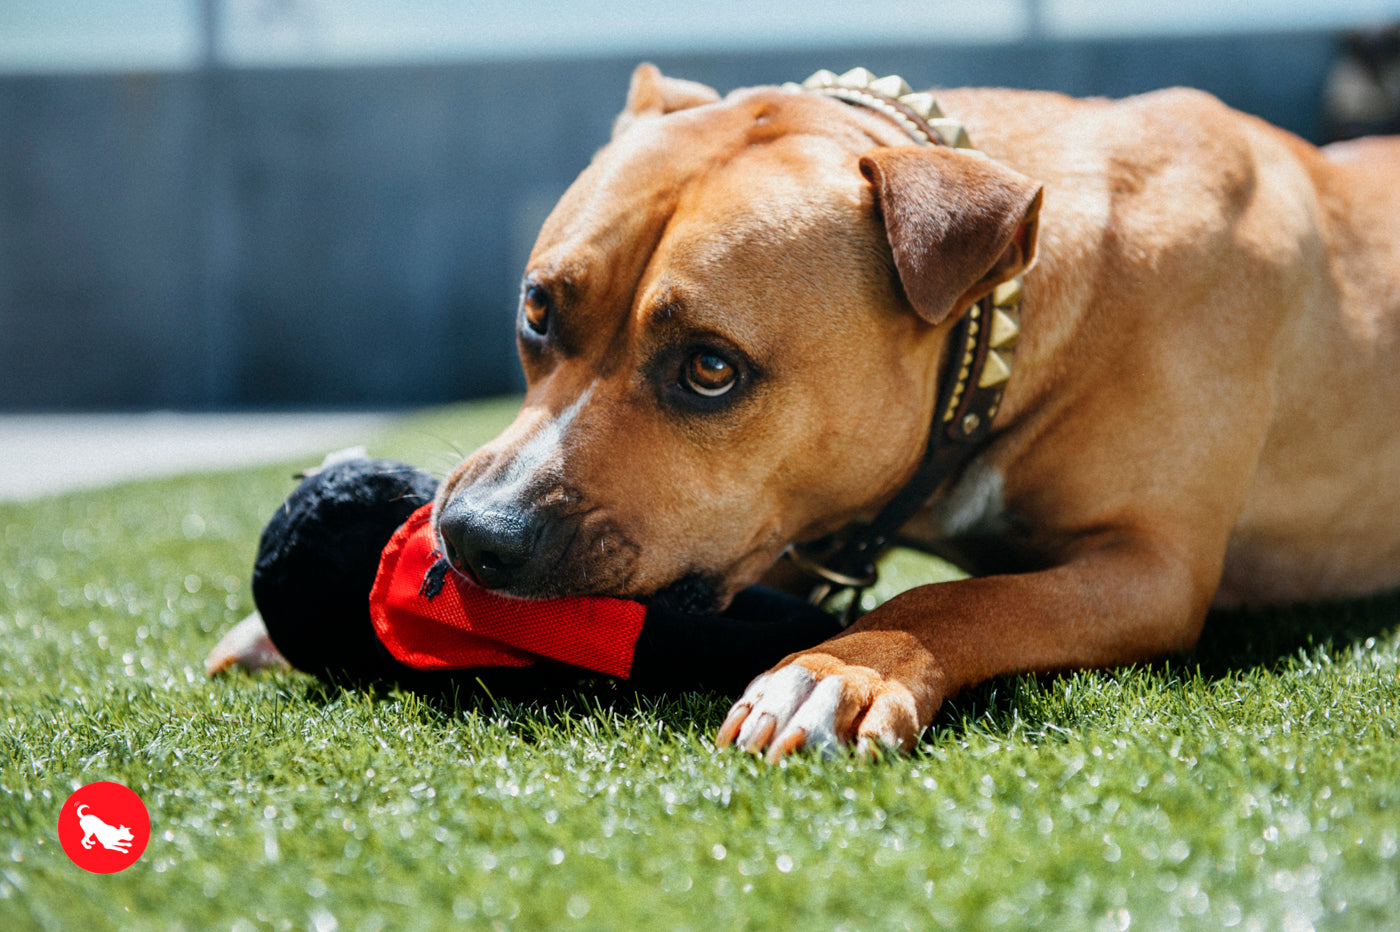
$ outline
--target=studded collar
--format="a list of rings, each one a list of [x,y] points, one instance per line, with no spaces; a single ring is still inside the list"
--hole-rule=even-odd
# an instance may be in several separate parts
[[[1011,371],[1012,357],[1018,335],[1022,283],[1019,277],[1004,283],[958,318],[949,336],[933,422],[922,461],[913,478],[870,523],[808,545],[792,545],[784,552],[796,565],[818,579],[808,598],[820,604],[842,590],[854,590],[846,612],[847,623],[858,613],[861,593],[878,579],[877,559],[895,538],[900,528],[926,503],[940,484],[966,465],[987,442]],[[945,116],[931,93],[914,91],[898,74],[879,78],[863,67],[838,75],[828,70],[817,71],[801,84],[789,83],[782,88],[789,93],[816,93],[871,110],[890,120],[919,145],[944,146],[985,158],[972,144],[963,124]]]

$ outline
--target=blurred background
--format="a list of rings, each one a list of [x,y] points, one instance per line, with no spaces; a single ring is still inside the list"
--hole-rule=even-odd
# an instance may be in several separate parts
[[[819,67],[899,72],[916,86],[991,84],[1119,96],[1173,84],[1194,85],[1315,141],[1400,125],[1400,55],[1395,28],[1400,0],[807,0],[803,3],[573,0],[569,4],[491,0],[0,0],[0,412],[373,408],[391,409],[515,391],[520,387],[512,331],[519,276],[535,232],[552,204],[606,137],[639,59],[720,89],[800,79]]]

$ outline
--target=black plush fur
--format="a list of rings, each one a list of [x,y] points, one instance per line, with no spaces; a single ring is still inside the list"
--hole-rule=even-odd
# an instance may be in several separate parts
[[[279,508],[262,533],[252,579],[252,594],[274,644],[294,667],[318,675],[344,675],[354,678],[377,678],[384,673],[386,655],[369,622],[368,601],[383,549],[397,528],[420,506],[432,500],[438,483],[431,475],[390,460],[356,459],[329,466],[306,478]]]

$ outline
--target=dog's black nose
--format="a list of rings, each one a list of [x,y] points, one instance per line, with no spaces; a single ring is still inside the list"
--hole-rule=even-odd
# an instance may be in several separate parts
[[[459,570],[470,575],[485,588],[496,589],[507,588],[532,557],[537,536],[533,524],[525,515],[518,512],[479,507],[456,498],[445,507],[439,519],[439,528],[447,559]]]

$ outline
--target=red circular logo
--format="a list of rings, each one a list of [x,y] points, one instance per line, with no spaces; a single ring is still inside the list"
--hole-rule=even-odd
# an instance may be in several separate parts
[[[60,843],[72,861],[86,871],[105,874],[124,870],[140,858],[148,843],[151,831],[148,811],[138,795],[122,784],[105,781],[88,784],[78,789],[67,799],[59,813],[57,828]]]

